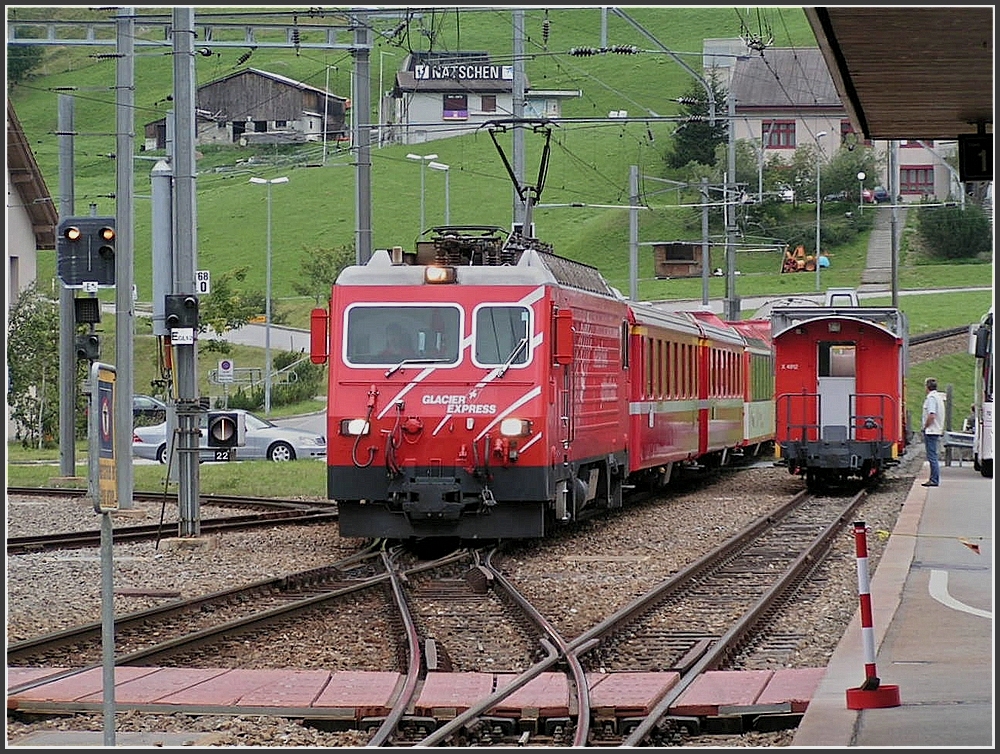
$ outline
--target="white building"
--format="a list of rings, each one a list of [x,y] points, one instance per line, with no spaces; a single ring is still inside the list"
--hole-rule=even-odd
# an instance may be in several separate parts
[[[36,279],[37,250],[55,250],[55,234],[58,221],[58,213],[13,106],[8,98],[7,103],[7,202],[6,215],[8,264],[7,269],[7,312],[20,293]]]
[[[396,74],[394,87],[387,96],[385,111],[389,113],[388,124],[383,131],[382,141],[406,144],[418,144],[437,139],[472,133],[489,121],[513,118],[514,65],[492,64],[488,52],[457,52],[445,53],[413,52],[406,57]],[[581,96],[581,92],[548,90],[532,92],[526,78],[524,85],[525,95],[524,118],[559,118],[563,99]]]
[[[768,48],[761,52],[735,54],[722,43],[730,40],[706,40],[705,58],[717,67],[735,99],[736,138],[752,141],[757,147],[759,159],[766,163],[774,154],[791,159],[797,146],[818,144],[829,158],[837,148],[850,148],[859,143],[819,48]],[[915,141],[900,141],[898,150],[899,192],[904,202],[918,202],[926,197],[943,201],[961,194],[961,184],[946,160],[956,149],[956,142],[927,143]],[[888,164],[889,141],[867,142],[878,155],[879,175],[868,184],[889,187]],[[717,110],[725,113],[725,103],[718,103]],[[821,141],[815,136],[822,132],[829,134]]]

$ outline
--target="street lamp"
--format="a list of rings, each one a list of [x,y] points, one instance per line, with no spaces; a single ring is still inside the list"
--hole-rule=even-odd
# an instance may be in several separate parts
[[[253,184],[267,185],[267,220],[266,267],[265,320],[265,372],[264,379],[265,383],[264,410],[265,416],[269,415],[271,406],[271,374],[272,368],[270,344],[271,312],[271,277],[272,241],[271,223],[272,213],[272,200],[271,189],[272,185],[286,183],[290,180],[286,177],[280,177],[268,180],[262,178],[252,177],[248,180]]]
[[[859,216],[863,214],[863,205],[864,201],[863,196],[863,183],[866,177],[866,172],[860,171],[857,175],[859,182]]]
[[[422,234],[425,226],[425,176],[424,167],[427,161],[437,160],[438,154],[418,155],[413,153],[409,153],[406,158],[420,161],[421,167],[421,191],[420,214],[420,226],[419,230]]]
[[[428,168],[444,172],[445,184],[445,196],[444,225],[450,225],[450,197],[449,174],[449,165],[433,161],[427,163]]]
[[[820,180],[821,149],[819,139],[827,135],[827,131],[821,131],[816,134],[817,149],[816,160],[816,216],[815,239],[815,258],[816,280],[816,290],[821,291],[820,282],[821,271],[820,258],[821,207]]]

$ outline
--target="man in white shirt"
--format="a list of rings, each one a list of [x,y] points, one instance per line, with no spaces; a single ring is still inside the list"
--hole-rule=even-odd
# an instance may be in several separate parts
[[[940,479],[940,469],[938,453],[940,439],[943,433],[944,413],[943,402],[937,391],[937,384],[936,379],[928,377],[925,381],[925,387],[927,392],[922,409],[922,428],[927,459],[930,466],[930,475],[928,481],[921,485],[925,487],[935,487],[939,485]]]

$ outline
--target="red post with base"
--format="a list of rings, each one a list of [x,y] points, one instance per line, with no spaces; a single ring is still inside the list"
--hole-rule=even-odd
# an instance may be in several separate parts
[[[862,632],[865,660],[865,681],[860,687],[847,689],[846,694],[847,708],[853,710],[901,706],[901,701],[898,685],[882,685],[876,673],[876,658],[868,563],[867,529],[864,522],[854,522],[854,529],[857,557],[857,564]]]

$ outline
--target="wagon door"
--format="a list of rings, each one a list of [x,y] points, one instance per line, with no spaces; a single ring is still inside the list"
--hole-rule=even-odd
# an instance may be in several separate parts
[[[851,406],[851,400],[856,391],[856,343],[850,343],[821,341],[819,345],[818,360],[818,393],[821,397],[820,418],[821,438],[828,440],[843,440],[849,437]]]

